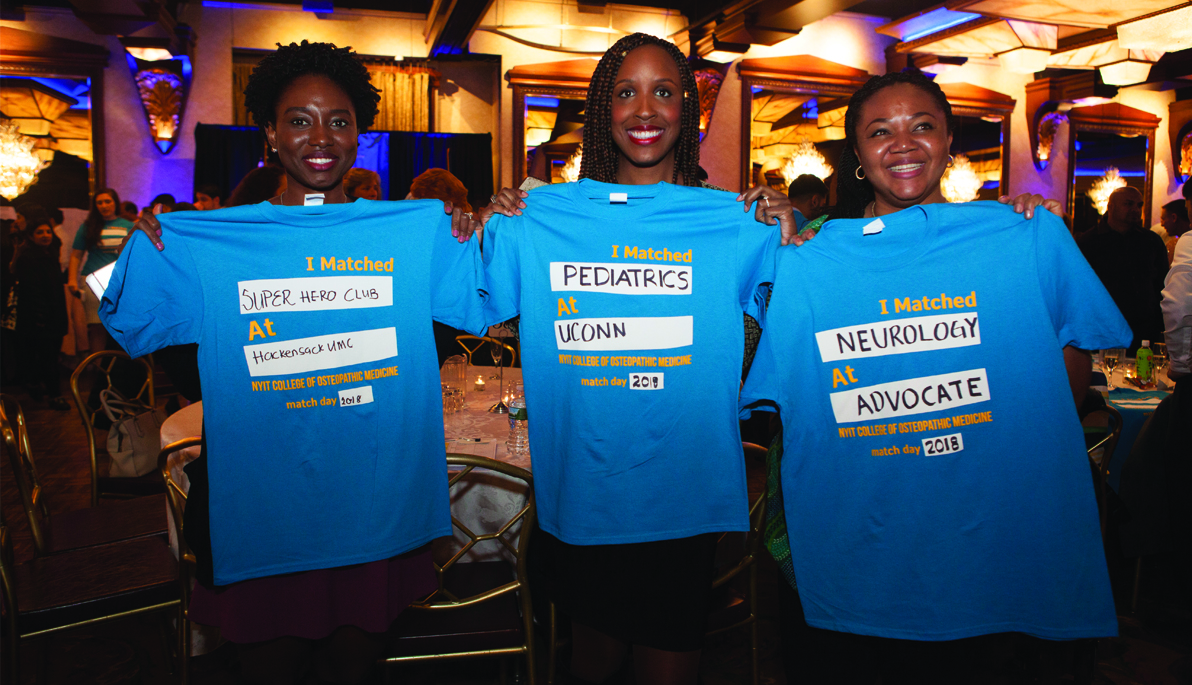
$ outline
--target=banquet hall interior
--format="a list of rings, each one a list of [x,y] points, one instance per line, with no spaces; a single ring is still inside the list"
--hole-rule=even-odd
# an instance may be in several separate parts
[[[951,204],[1036,194],[1051,201],[1076,241],[1112,225],[1114,206],[1131,192],[1141,203],[1129,220],[1167,245],[1169,265],[1188,220],[1186,183],[1192,175],[1192,2],[1182,0],[740,0],[284,0],[0,0],[0,233],[3,268],[0,366],[5,454],[0,460],[0,535],[3,539],[3,681],[15,683],[236,683],[242,671],[237,650],[219,631],[188,620],[196,560],[180,528],[189,484],[183,465],[200,458],[203,427],[193,349],[171,348],[132,360],[103,329],[89,304],[93,215],[125,228],[154,212],[208,211],[266,200],[285,189],[278,156],[246,109],[245,86],[263,60],[292,41],[329,42],[356,52],[381,98],[375,123],[360,139],[348,196],[390,201],[429,197],[447,187],[477,214],[501,192],[531,177],[550,185],[580,180],[589,83],[601,57],[615,42],[638,31],[673,42],[686,57],[698,87],[699,165],[709,185],[735,194],[764,185],[785,196],[793,181],[810,173],[826,186],[823,215],[836,206],[849,99],[873,76],[911,69],[938,84],[956,117],[942,191]],[[373,682],[444,683],[565,682],[571,638],[525,558],[534,516],[530,457],[510,420],[524,404],[517,326],[494,326],[481,337],[436,324],[447,453],[454,534],[432,544],[441,578],[475,578],[496,567],[509,578],[456,621],[439,607],[404,613],[389,631]],[[1119,625],[1117,637],[1056,643],[1016,635],[979,670],[981,683],[1179,684],[1192,682],[1192,521],[1187,512],[1192,443],[1184,443],[1184,466],[1164,472],[1146,446],[1151,417],[1175,387],[1175,352],[1157,344],[1153,374],[1136,349],[1093,350],[1096,408],[1083,415],[1090,478]],[[776,433],[768,418],[741,421],[753,527],[718,540],[715,603],[699,668],[700,683],[803,683],[785,672],[778,586],[786,582],[763,542],[761,514],[768,495],[766,449]],[[50,305],[15,274],[39,221],[51,227]],[[1170,513],[1133,508],[1140,487],[1183,494]],[[61,336],[27,333],[41,306],[63,320]],[[459,602],[443,589],[423,604]],[[147,424],[148,438],[130,439]]]

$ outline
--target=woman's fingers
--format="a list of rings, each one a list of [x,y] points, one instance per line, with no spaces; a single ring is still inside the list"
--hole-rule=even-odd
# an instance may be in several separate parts
[[[161,226],[155,215],[160,213],[162,204],[155,205],[153,214],[143,216],[136,221],[133,227],[134,231],[130,232],[125,237],[119,249],[121,252],[136,230],[145,234],[159,251],[164,250],[164,244],[160,237],[162,233]]]

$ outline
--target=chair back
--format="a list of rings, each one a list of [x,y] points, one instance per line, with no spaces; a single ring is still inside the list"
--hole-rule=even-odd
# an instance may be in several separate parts
[[[3,611],[4,643],[5,680],[9,682],[19,682],[19,636],[17,591],[14,573],[15,561],[11,537],[0,506],[0,591],[0,605]]]
[[[1107,404],[1105,407],[1099,408],[1085,417],[1086,422],[1089,416],[1099,413],[1105,413],[1108,419],[1108,429],[1106,435],[1096,443],[1088,448],[1087,453],[1094,476],[1094,483],[1097,501],[1100,514],[1100,522],[1103,539],[1106,533],[1108,524],[1108,509],[1106,498],[1107,477],[1109,473],[1110,465],[1120,437],[1123,425],[1123,418],[1117,409]],[[1099,463],[1094,457],[1094,453],[1098,449],[1102,450]]]
[[[456,487],[464,488],[466,478],[476,467],[500,473],[508,477],[524,481],[527,495],[524,505],[492,533],[478,533],[473,531],[452,514],[452,526],[466,538],[466,542],[441,564],[436,560],[435,565],[438,588],[427,597],[410,605],[411,609],[430,610],[448,610],[478,603],[509,593],[519,592],[524,615],[531,617],[530,599],[527,581],[527,556],[529,540],[536,522],[536,508],[531,474],[527,470],[488,458],[474,455],[449,453],[446,458],[449,469],[449,490]],[[476,545],[486,541],[496,541],[513,556],[515,563],[514,577],[503,585],[474,592],[460,593],[451,587],[449,580],[450,572]]]
[[[43,488],[40,483],[28,436],[27,426],[20,403],[10,395],[0,395],[0,429],[21,499],[21,503],[28,519],[37,557],[43,555],[46,550],[50,526],[50,519]]]
[[[749,513],[750,526],[746,538],[743,554],[736,564],[727,567],[717,575],[713,582],[713,588],[720,587],[757,563],[762,546],[763,539],[762,530],[766,517],[766,506],[767,492],[764,486],[761,491],[750,504]],[[759,444],[744,442],[743,447],[746,462],[754,461],[760,463],[764,470],[766,462],[767,449]]]
[[[155,406],[155,393],[152,367],[145,357],[133,359],[123,352],[105,350],[91,354],[80,363],[71,376],[70,387],[88,442],[91,472],[91,506],[97,506],[100,494],[96,438],[96,418],[103,413],[102,407],[90,408],[82,392],[82,378],[93,373],[88,370],[94,368],[95,386],[104,389],[137,387],[136,393],[129,396],[129,392],[124,392],[125,399],[141,401],[151,407]]]
[[[516,349],[509,345],[504,343],[500,339],[489,337],[479,337],[465,334],[457,336],[456,340],[459,345],[465,349],[469,365],[473,365],[473,353],[481,349],[485,344],[494,345],[499,345],[512,355],[512,359],[508,367],[516,366],[517,360],[517,354]]]
[[[186,542],[183,532],[183,519],[186,503],[187,495],[175,480],[170,470],[169,459],[171,454],[191,447],[201,445],[202,437],[189,437],[171,443],[163,448],[159,454],[158,467],[164,481],[170,522],[170,536],[177,544],[181,606],[182,615],[188,619],[189,604],[197,562],[196,557]],[[180,635],[178,649],[184,651],[189,658],[190,642],[190,630],[179,630]]]

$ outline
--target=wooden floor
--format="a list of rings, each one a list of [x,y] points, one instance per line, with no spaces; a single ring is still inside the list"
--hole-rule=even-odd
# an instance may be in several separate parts
[[[155,617],[140,617],[27,643],[22,647],[23,683],[34,683],[34,672],[43,668],[47,685],[90,683],[132,683],[152,685],[178,682],[175,674],[170,674],[165,637],[169,630]],[[1192,627],[1187,620],[1155,617],[1144,621],[1136,617],[1122,616],[1120,638],[1099,641],[1097,673],[1094,682],[1100,685],[1174,685],[1192,683]],[[17,387],[7,386],[2,391],[17,397],[25,409],[33,449],[52,513],[70,511],[89,506],[89,463],[86,435],[76,410],[56,411],[35,402]],[[749,682],[748,632],[736,631],[709,640],[701,665],[701,682],[708,685]],[[762,683],[781,684],[787,682],[781,666],[776,593],[781,581],[772,561],[761,564],[762,622]],[[500,675],[497,662],[483,660],[449,665],[408,666],[396,673],[395,682],[453,685],[497,683]],[[12,532],[18,562],[32,558],[32,542],[7,459],[0,459],[0,493],[3,515]],[[191,682],[198,685],[234,683],[237,666],[234,647],[226,645],[212,654],[193,660]],[[1046,669],[1046,677],[1028,682],[1071,683],[1073,678],[1060,663]],[[1012,669],[986,674],[981,683],[1016,683]]]

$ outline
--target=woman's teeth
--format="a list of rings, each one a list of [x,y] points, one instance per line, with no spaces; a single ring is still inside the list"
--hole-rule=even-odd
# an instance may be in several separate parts
[[[905,164],[888,167],[889,170],[894,173],[900,173],[914,171],[923,167],[925,163],[914,163],[912,164]]]
[[[662,132],[661,130],[640,131],[638,130],[629,130],[629,135],[636,140],[649,140],[660,136]]]

